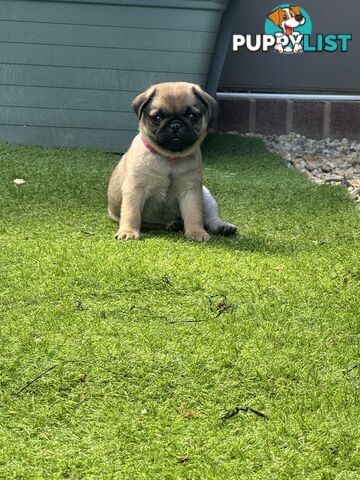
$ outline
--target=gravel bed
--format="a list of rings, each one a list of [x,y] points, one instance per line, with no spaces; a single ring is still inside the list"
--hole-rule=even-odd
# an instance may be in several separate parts
[[[262,138],[270,151],[281,154],[288,162],[289,167],[294,167],[305,173],[315,182],[321,184],[332,184],[341,185],[349,190],[355,201],[360,205],[360,143],[343,138],[342,140],[334,140],[330,139],[318,140],[313,139],[294,133],[290,133],[286,135],[270,135],[248,134],[246,135]]]

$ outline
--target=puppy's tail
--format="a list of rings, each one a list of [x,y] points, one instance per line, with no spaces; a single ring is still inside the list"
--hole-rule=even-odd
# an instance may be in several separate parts
[[[110,207],[108,210],[108,215],[110,219],[117,223],[119,223],[120,220],[120,216],[117,215],[110,210]]]

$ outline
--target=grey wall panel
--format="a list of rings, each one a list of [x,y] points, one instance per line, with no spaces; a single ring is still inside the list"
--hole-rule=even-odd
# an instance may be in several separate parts
[[[160,8],[141,6],[120,6],[105,4],[98,2],[86,6],[73,2],[62,3],[61,8],[55,9],[52,1],[4,0],[2,4],[2,13],[1,18],[9,20],[18,20],[59,24],[66,23],[66,24],[116,26],[132,27],[137,28],[141,27],[164,28],[198,31],[200,26],[203,31],[217,32],[220,17],[211,11],[200,9],[191,9],[191,15],[183,15],[181,11],[166,7]],[[143,3],[152,4],[151,0]]]
[[[12,125],[21,126],[32,125],[37,126],[62,127],[98,129],[100,125],[102,129],[114,129],[123,130],[125,125],[127,130],[136,130],[138,122],[137,117],[132,112],[120,112],[61,109],[22,107],[2,107],[0,110],[0,125]]]
[[[14,144],[19,144],[34,145],[72,147],[89,148],[98,150],[118,152],[116,148],[108,148],[112,146],[121,145],[123,150],[122,151],[126,150],[130,144],[134,136],[134,131],[124,131],[104,129],[76,129],[71,127],[65,128],[59,128],[32,126],[24,126],[2,125],[0,129],[0,138],[5,137],[7,142]]]
[[[68,88],[94,90],[134,91],[134,83],[138,91],[144,90],[151,84],[167,81],[171,78],[172,81],[182,81],[197,82],[201,79],[205,81],[206,75],[172,73],[146,72],[127,70],[108,70],[88,68],[84,70],[79,68],[39,66],[25,65],[0,65],[0,85],[36,86]]]
[[[167,7],[176,9],[181,8],[222,10],[226,7],[227,0],[46,0],[50,2],[56,2],[61,1],[64,3],[80,3],[108,5],[143,6],[147,7],[150,5],[153,7]]]
[[[10,106],[41,107],[65,109],[96,110],[119,111],[131,111],[131,102],[137,91],[108,91],[65,88],[36,87],[26,86],[0,85],[0,97],[1,105],[6,106]]]
[[[0,43],[0,63],[11,64],[42,65],[65,67],[75,67],[99,69],[114,69],[144,72],[154,72],[154,56],[147,51],[142,50],[112,49],[105,49],[93,47],[84,47],[6,43]],[[159,72],[185,74],[190,73],[200,75],[205,75],[210,65],[211,55],[206,53],[180,52],[172,52],[168,56],[156,51],[156,70]]]
[[[130,50],[146,50],[195,52],[211,52],[214,41],[214,33],[187,31],[185,35],[183,31],[171,30],[171,36],[168,30],[149,28],[134,28],[76,25],[18,22],[0,21],[0,42],[8,42],[81,46],[91,46],[116,48],[120,47]]]
[[[110,151],[124,151],[137,130],[137,119],[131,108],[132,98],[151,84],[166,81],[188,81],[205,85],[222,12],[227,0],[168,1],[156,0],[139,2],[135,0],[123,0],[82,2],[76,1],[0,0],[0,140],[21,143],[98,148]]]

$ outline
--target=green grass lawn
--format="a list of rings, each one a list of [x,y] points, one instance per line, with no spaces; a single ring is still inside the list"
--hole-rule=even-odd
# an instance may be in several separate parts
[[[129,479],[354,480],[360,477],[359,256],[359,212],[344,188],[313,185],[308,178],[289,168],[281,158],[266,151],[264,145],[256,139],[220,135],[209,138],[204,148],[205,182],[220,202],[223,217],[239,226],[240,234],[230,239],[213,235],[207,244],[190,243],[179,233],[146,233],[141,241],[117,242],[114,238],[117,228],[106,216],[106,187],[111,172],[119,156],[91,151],[0,146],[0,383],[0,479]],[[15,186],[14,178],[25,178],[25,185]],[[235,407],[245,408],[231,417]]]

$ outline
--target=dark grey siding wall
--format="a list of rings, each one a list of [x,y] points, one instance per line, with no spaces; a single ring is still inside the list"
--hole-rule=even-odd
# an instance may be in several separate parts
[[[273,52],[250,52],[245,49],[234,53],[230,44],[220,83],[220,90],[273,92],[342,93],[360,93],[360,41],[359,30],[360,4],[359,0],[303,0],[292,4],[298,5],[307,11],[312,21],[313,29],[313,34],[352,34],[353,38],[349,45],[349,50],[346,54],[339,51],[335,53],[326,53],[310,52],[300,55],[280,55]],[[263,34],[266,15],[282,2],[274,2],[274,0],[263,0],[259,2],[252,0],[240,0],[233,28],[233,34]]]
[[[131,100],[138,93],[153,83],[165,81],[187,81],[205,84],[220,19],[226,0],[210,1],[141,1],[73,2],[0,0],[0,142],[40,145],[85,147],[111,151],[125,151],[137,127],[136,117],[131,110]],[[187,8],[172,8],[180,5]]]

